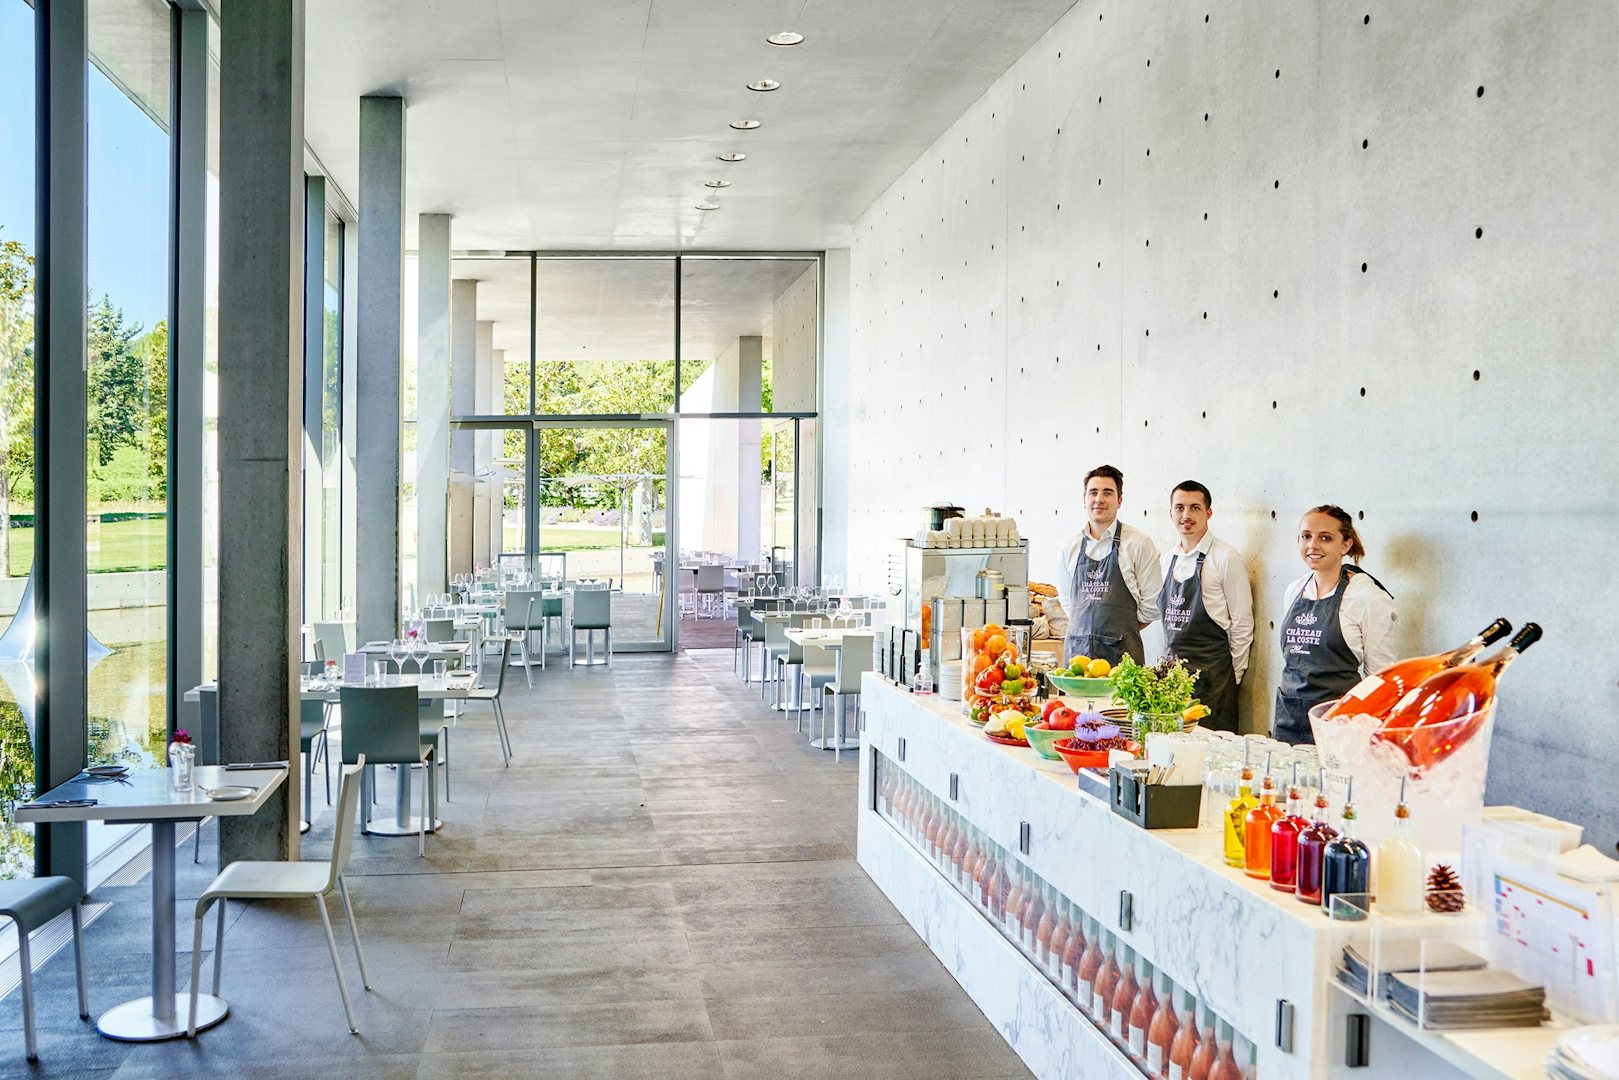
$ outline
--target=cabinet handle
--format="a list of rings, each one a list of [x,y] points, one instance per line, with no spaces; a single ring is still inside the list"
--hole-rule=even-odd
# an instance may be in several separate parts
[[[949,774],[949,798],[953,801],[957,800],[959,796],[959,775],[953,772]]]
[[[1019,822],[1019,849],[1020,853],[1026,856],[1030,854],[1032,832],[1030,823],[1026,821]]]
[[[1361,1068],[1369,1066],[1369,1015],[1364,1013],[1350,1013],[1346,1018],[1346,1050],[1345,1065],[1350,1068]]]
[[[905,737],[899,737],[897,744],[897,760],[903,763],[906,759],[906,751],[907,745]]]
[[[1275,1042],[1277,1047],[1285,1053],[1293,1053],[1293,1034],[1295,1006],[1285,999],[1278,999],[1276,1003]]]
[[[1120,890],[1118,918],[1120,930],[1124,932],[1130,932],[1133,928],[1133,896],[1129,890]]]

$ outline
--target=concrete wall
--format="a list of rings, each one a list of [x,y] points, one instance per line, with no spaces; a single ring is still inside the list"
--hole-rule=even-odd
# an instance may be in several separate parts
[[[1581,821],[1604,850],[1619,836],[1619,746],[1611,736],[1619,702],[1619,625],[1605,544],[1618,525],[1619,458],[1608,435],[1619,398],[1619,93],[1619,29],[1613,4],[1227,4],[1202,8],[1159,2],[1078,4],[858,220],[851,254],[852,346],[848,372],[828,346],[827,422],[848,424],[847,454],[828,448],[828,523],[845,518],[849,572],[870,587],[923,505],[941,499],[1014,513],[1031,541],[1034,576],[1053,581],[1058,543],[1083,523],[1077,490],[1086,467],[1108,460],[1126,473],[1125,519],[1168,541],[1167,490],[1188,475],[1214,489],[1216,530],[1250,557],[1260,623],[1244,712],[1263,724],[1280,663],[1274,628],[1285,583],[1302,573],[1291,537],[1302,509],[1332,500],[1363,516],[1368,566],[1399,598],[1401,649],[1422,652],[1456,644],[1496,615],[1543,622],[1547,637],[1508,674],[1498,719],[1490,795]],[[834,388],[847,378],[854,391],[846,407]]]
[[[818,266],[812,262],[806,270],[774,298],[772,306],[772,399],[774,412],[813,411],[815,403],[817,351]]]

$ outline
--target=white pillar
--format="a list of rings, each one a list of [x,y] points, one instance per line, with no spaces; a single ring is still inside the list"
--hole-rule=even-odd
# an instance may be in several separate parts
[[[424,214],[419,216],[418,251],[417,440],[417,596],[424,597],[444,592],[447,587],[449,472],[449,422],[451,399],[451,348],[450,215]]]

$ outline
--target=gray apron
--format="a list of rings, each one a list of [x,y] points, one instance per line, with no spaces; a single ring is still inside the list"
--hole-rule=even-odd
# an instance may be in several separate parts
[[[1168,652],[1198,672],[1196,692],[1200,701],[1211,710],[1211,714],[1200,722],[1203,726],[1231,732],[1238,732],[1238,686],[1231,654],[1229,634],[1210,615],[1203,600],[1202,581],[1206,553],[1198,552],[1195,572],[1185,582],[1177,581],[1174,574],[1180,553],[1174,554],[1159,597],[1159,604]]]
[[[1335,592],[1323,599],[1307,599],[1302,588],[1289,610],[1281,631],[1284,666],[1276,698],[1272,738],[1292,744],[1314,743],[1308,716],[1311,707],[1342,696],[1361,679],[1360,662],[1342,634],[1339,615],[1343,597],[1352,574],[1366,573],[1355,565],[1344,564]],[[1377,579],[1368,574],[1375,585],[1384,588]]]
[[[1101,560],[1091,560],[1086,553],[1086,537],[1081,537],[1071,589],[1066,599],[1071,617],[1065,644],[1065,656],[1083,655],[1092,659],[1102,658],[1115,665],[1127,653],[1139,664],[1144,658],[1137,599],[1130,592],[1119,563],[1123,522],[1115,522],[1111,551]]]

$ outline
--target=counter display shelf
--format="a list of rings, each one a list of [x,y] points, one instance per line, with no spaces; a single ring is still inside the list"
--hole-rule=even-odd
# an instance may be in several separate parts
[[[1146,1046],[1103,1014],[1066,953],[1075,934],[1116,944],[1138,957],[1182,1013],[1187,994],[1220,1021],[1236,1070],[1260,1078],[1445,1077],[1477,1074],[1397,1030],[1373,1012],[1365,1024],[1368,1069],[1347,1065],[1351,1013],[1366,1015],[1354,1000],[1334,990],[1333,971],[1352,927],[1224,865],[1218,833],[1201,829],[1144,831],[1115,814],[1101,801],[1080,791],[1066,765],[988,741],[950,702],[906,693],[876,674],[866,675],[862,695],[867,724],[860,763],[859,862],[1038,1077],[1138,1077],[1149,1073]]]

